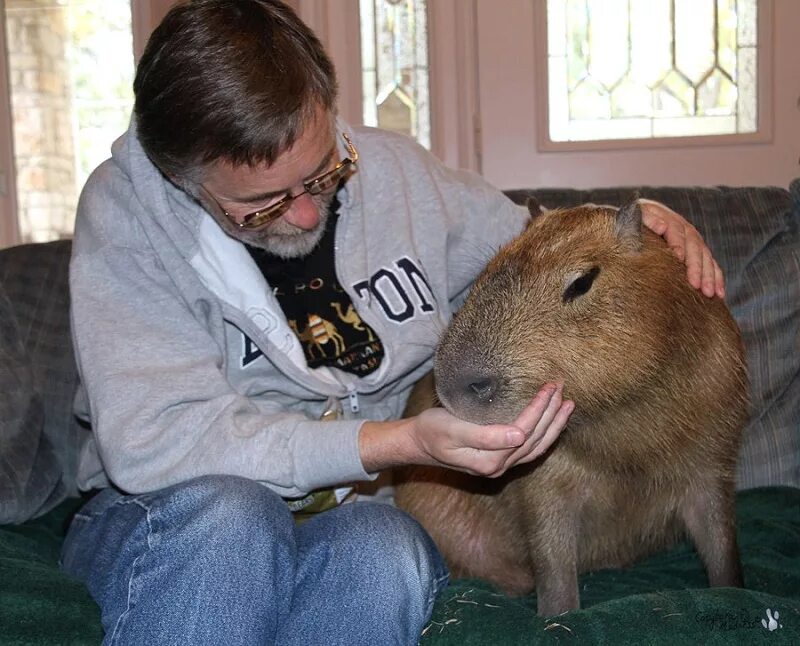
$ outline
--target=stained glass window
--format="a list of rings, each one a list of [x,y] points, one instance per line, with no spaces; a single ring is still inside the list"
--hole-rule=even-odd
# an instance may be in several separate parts
[[[412,135],[423,145],[430,149],[429,69],[428,58],[426,0],[360,0],[363,102],[365,124]]]
[[[550,139],[554,141],[572,141],[750,133],[757,131],[757,83],[756,0],[547,0]]]

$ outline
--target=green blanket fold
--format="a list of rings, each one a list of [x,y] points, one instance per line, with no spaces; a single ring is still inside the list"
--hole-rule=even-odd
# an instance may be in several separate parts
[[[508,598],[479,580],[455,580],[439,599],[421,640],[422,645],[526,645],[542,643],[617,644],[800,644],[800,489],[772,487],[738,493],[738,526],[746,589],[708,589],[700,560],[687,543],[624,570],[607,570],[584,575],[581,579],[582,609],[548,620],[537,618],[535,597]],[[58,556],[64,528],[78,501],[70,500],[40,519],[18,526],[0,527],[0,644],[99,644],[102,638],[98,609],[82,586],[58,571]]]

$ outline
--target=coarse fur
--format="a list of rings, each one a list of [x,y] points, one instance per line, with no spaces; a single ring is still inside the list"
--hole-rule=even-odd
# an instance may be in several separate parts
[[[577,404],[566,429],[548,453],[532,464],[519,466],[495,480],[432,467],[412,467],[397,472],[396,503],[416,517],[437,542],[455,576],[482,577],[514,595],[537,591],[539,615],[549,616],[580,607],[577,573],[600,568],[623,566],[689,535],[700,555],[712,586],[743,585],[735,532],[734,483],[740,436],[748,415],[748,387],[742,343],[737,327],[722,299],[707,299],[688,284],[684,267],[660,237],[643,228],[637,201],[620,209],[591,205],[539,214],[537,206],[529,206],[534,217],[529,227],[491,260],[440,341],[433,366],[438,400],[455,416],[481,424],[512,422],[545,382],[563,381],[565,396]],[[406,409],[409,416],[436,404],[432,376],[419,383]]]

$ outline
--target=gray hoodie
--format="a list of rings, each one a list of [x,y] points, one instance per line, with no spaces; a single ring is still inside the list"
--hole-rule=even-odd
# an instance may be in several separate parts
[[[284,497],[296,497],[315,489],[369,480],[359,457],[358,434],[363,421],[399,418],[412,384],[431,368],[432,352],[440,334],[478,272],[499,247],[523,229],[528,214],[476,175],[448,169],[410,138],[369,128],[350,128],[340,121],[337,127],[349,133],[360,154],[358,169],[338,195],[341,203],[335,237],[336,273],[361,317],[381,338],[386,354],[378,370],[362,378],[331,368],[308,369],[301,346],[264,278],[244,246],[224,232],[193,199],[167,182],[146,156],[136,136],[135,124],[112,146],[112,157],[96,169],[81,192],[70,272],[73,336],[82,386],[76,398],[76,414],[91,422],[92,432],[82,450],[78,484],[85,489],[113,484],[130,493],[151,491],[206,474],[238,475],[263,482]],[[319,422],[320,415],[338,399],[345,413],[338,421]]]

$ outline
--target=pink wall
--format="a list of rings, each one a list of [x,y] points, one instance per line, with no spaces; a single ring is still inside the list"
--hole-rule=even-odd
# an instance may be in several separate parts
[[[131,3],[132,8],[134,31],[134,55],[136,62],[140,58],[146,44],[148,38],[153,29],[157,26],[169,9],[175,2],[175,0],[136,0]]]

